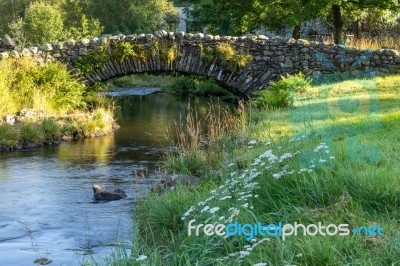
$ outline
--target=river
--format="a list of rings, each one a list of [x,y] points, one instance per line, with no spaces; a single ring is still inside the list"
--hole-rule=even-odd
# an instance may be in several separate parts
[[[125,243],[128,249],[132,240],[133,212],[137,200],[145,195],[155,181],[151,177],[140,178],[144,168],[150,173],[156,170],[164,152],[171,148],[171,141],[166,138],[167,133],[174,139],[175,133],[174,122],[186,116],[188,103],[203,119],[208,111],[209,100],[198,98],[181,98],[168,94],[158,94],[115,97],[117,104],[116,117],[121,128],[112,135],[106,137],[75,142],[63,143],[59,146],[0,154],[0,266],[23,265],[34,265],[33,260],[43,257],[53,261],[50,265],[79,265],[93,258],[99,262],[112,253],[115,243]],[[127,192],[128,198],[120,201],[102,202],[94,202],[92,187],[94,183],[118,186]]]

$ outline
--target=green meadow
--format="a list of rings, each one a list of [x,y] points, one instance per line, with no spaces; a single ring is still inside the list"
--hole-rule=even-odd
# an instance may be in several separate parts
[[[316,82],[303,92],[295,93],[293,107],[285,109],[256,109],[249,101],[234,114],[218,109],[214,110],[208,121],[208,130],[201,131],[194,120],[191,126],[180,129],[179,153],[167,155],[163,165],[165,172],[196,175],[200,177],[200,185],[196,188],[179,187],[162,195],[151,194],[139,202],[134,216],[135,232],[132,255],[128,255],[118,248],[108,263],[114,265],[396,265],[400,263],[399,207],[400,185],[399,174],[400,87],[400,76],[391,76],[330,82]],[[307,235],[287,236],[283,239],[278,236],[206,236],[200,231],[199,236],[188,236],[188,224],[191,219],[196,221],[192,224],[245,223],[253,224],[288,223],[334,225],[347,224],[350,232],[348,236]],[[350,231],[362,226],[381,226],[383,236],[360,230],[358,236]],[[195,140],[202,137],[208,140],[206,144]]]

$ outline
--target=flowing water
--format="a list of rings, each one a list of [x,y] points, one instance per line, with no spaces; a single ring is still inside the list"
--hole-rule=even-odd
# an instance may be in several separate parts
[[[139,177],[145,170],[154,171],[163,153],[172,145],[166,137],[167,133],[173,137],[175,132],[174,122],[186,116],[188,102],[200,117],[205,117],[210,102],[201,98],[183,99],[166,94],[136,95],[144,92],[131,89],[128,97],[117,93],[117,117],[121,128],[112,135],[101,138],[62,144],[58,147],[51,147],[0,154],[0,265],[34,265],[34,259],[45,257],[53,261],[50,265],[79,265],[92,257],[101,262],[103,257],[110,255],[116,242],[131,244],[132,237],[132,219],[135,202],[146,194],[155,180]],[[94,183],[118,186],[127,192],[128,198],[120,201],[94,202],[92,187]]]

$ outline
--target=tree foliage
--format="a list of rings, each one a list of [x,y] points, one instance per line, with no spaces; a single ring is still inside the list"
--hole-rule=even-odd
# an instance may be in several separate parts
[[[42,44],[48,42],[54,42],[59,40],[62,38],[63,26],[63,22],[62,15],[60,10],[50,5],[43,2],[37,2],[32,4],[27,8],[25,13],[23,29],[26,34],[27,41],[32,44]]]
[[[121,33],[127,34],[132,33],[146,32],[148,33],[160,28],[163,21],[166,16],[175,14],[172,2],[165,0],[98,0],[94,1],[86,0],[43,0],[39,1],[33,0],[0,0],[0,22],[3,26],[0,30],[0,37],[8,34],[15,38],[20,47],[25,45],[63,40],[71,38],[78,39],[97,36],[104,32],[112,34]]]
[[[396,14],[400,11],[399,4],[395,1],[367,0],[247,0],[229,1],[195,0],[191,2],[195,5],[191,12],[195,25],[204,27],[211,33],[232,35],[254,32],[265,28],[274,30],[282,27],[295,28],[299,29],[299,25],[303,22],[319,18],[326,20],[328,24],[332,26],[335,34],[335,39],[338,44],[343,37],[345,27],[360,18],[364,18],[368,17],[371,22],[382,17],[389,12]],[[374,14],[373,18],[365,14]]]
[[[131,29],[134,32],[151,32],[156,30],[160,28],[164,18],[168,15],[173,15],[176,13],[171,2],[164,0],[132,0],[129,10],[131,14]]]

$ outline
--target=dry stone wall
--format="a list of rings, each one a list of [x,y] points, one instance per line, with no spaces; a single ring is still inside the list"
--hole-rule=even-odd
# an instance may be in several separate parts
[[[262,35],[247,37],[214,36],[201,34],[170,33],[163,31],[158,31],[153,34],[125,35],[114,36],[106,35],[99,38],[85,39],[78,41],[72,40],[57,44],[47,44],[37,47],[26,48],[21,51],[7,51],[0,53],[0,58],[15,57],[33,57],[39,64],[48,61],[60,61],[66,63],[73,71],[76,60],[88,51],[93,50],[108,42],[120,43],[125,42],[140,43],[144,45],[156,41],[170,42],[176,45],[178,52],[176,59],[169,63],[162,60],[160,54],[151,54],[145,59],[137,60],[129,59],[123,62],[111,60],[99,70],[83,77],[90,83],[104,81],[117,76],[138,73],[156,71],[173,71],[210,77],[214,79],[220,84],[239,94],[247,96],[253,92],[263,88],[269,83],[278,79],[282,75],[299,73],[300,71],[316,76],[342,71],[368,71],[379,74],[388,73],[391,69],[400,67],[400,54],[394,50],[385,49],[374,51],[364,51],[336,45],[277,37],[269,38]],[[252,55],[253,60],[247,65],[231,72],[215,60],[211,63],[203,61],[200,55],[200,47],[215,47],[222,43],[228,43],[238,51],[245,51]]]

